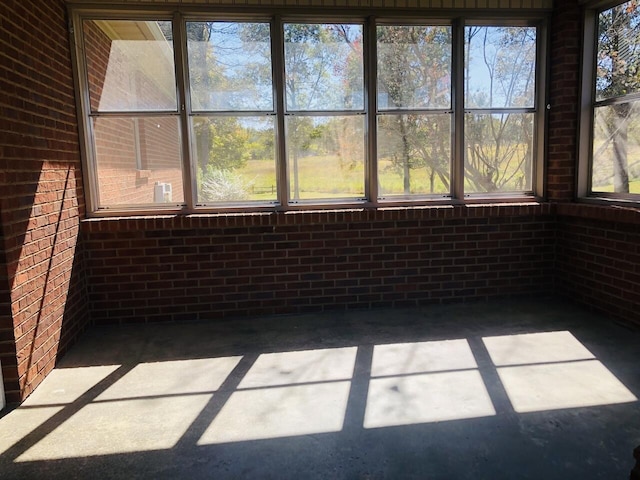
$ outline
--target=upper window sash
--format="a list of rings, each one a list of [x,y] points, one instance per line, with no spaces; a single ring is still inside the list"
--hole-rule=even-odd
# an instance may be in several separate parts
[[[269,22],[207,21],[186,21],[185,28],[187,43],[187,57],[191,106],[192,112],[275,112],[273,93],[273,82],[271,48],[271,27]]]
[[[286,22],[282,25],[284,48],[284,84],[285,108],[287,113],[302,112],[346,111],[365,112],[364,64],[363,42],[364,38],[364,25],[360,23],[300,23]]]
[[[597,31],[595,77],[595,102],[640,93],[640,11],[635,1],[628,1],[599,12],[597,19]]]
[[[178,106],[173,41],[173,30],[171,20],[98,20],[88,19],[82,21],[86,70],[90,110],[92,114],[111,113],[154,112],[178,112]]]
[[[636,140],[639,131],[640,111],[638,107],[640,98],[640,12],[635,2],[609,2],[601,9],[587,9],[585,16],[585,37],[583,57],[583,99],[582,103],[579,152],[578,196],[619,201],[638,201],[640,192],[640,164],[636,153],[640,148],[640,143]]]

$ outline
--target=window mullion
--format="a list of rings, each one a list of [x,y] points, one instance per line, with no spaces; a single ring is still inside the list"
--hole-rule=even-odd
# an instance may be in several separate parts
[[[284,91],[285,85],[284,74],[284,36],[282,19],[279,15],[272,20],[271,37],[273,83],[276,118],[276,170],[278,197],[280,204],[282,208],[287,208],[289,204],[289,187],[285,135],[285,104]]]
[[[464,142],[464,85],[464,22],[461,17],[453,22],[452,28],[453,32],[452,39],[452,84],[453,120],[452,151],[451,182],[451,194],[453,199],[462,200],[464,197],[464,163],[465,159]]]
[[[87,68],[87,59],[83,27],[83,18],[75,11],[72,15],[73,26],[70,33],[73,47],[71,51],[72,60],[77,67],[73,69],[76,90],[77,114],[79,119],[80,145],[81,152],[85,160],[85,166],[82,170],[85,189],[84,193],[87,209],[91,214],[99,209],[99,183],[97,173],[93,125],[90,117],[91,107],[89,88],[90,83]]]
[[[185,24],[181,14],[176,12],[173,19],[173,29],[174,33],[173,38],[175,56],[177,91],[177,95],[180,120],[180,130],[182,138],[181,146],[182,148],[183,182],[184,200],[187,210],[194,211],[196,189],[194,167],[196,162],[192,159],[191,144],[191,132],[189,115],[191,111],[189,84],[186,65],[187,59],[187,39],[185,29]]]
[[[544,21],[538,28],[536,33],[537,49],[536,57],[535,96],[536,108],[535,117],[534,140],[534,150],[532,158],[532,190],[534,194],[539,197],[545,197],[545,164],[544,159],[546,155],[546,147],[547,141],[545,133],[545,126],[547,122],[548,108],[548,93],[545,87],[548,83],[548,64],[546,60],[546,55],[549,38],[549,32]]]
[[[365,106],[367,114],[367,128],[366,132],[367,146],[367,166],[365,182],[365,197],[372,203],[377,204],[379,199],[378,170],[377,137],[377,48],[376,21],[372,16],[367,23],[367,27],[364,33],[364,44],[366,49],[365,62],[365,88],[367,92],[367,102]]]

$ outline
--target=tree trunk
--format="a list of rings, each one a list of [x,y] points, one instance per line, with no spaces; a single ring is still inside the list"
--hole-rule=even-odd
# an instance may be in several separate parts
[[[619,193],[629,193],[629,187],[627,154],[627,144],[628,118],[630,106],[627,104],[612,105],[613,115],[609,123],[610,133],[614,151],[613,166],[613,176],[614,192]],[[616,52],[612,59],[612,82],[614,86],[624,82],[624,73],[619,73],[625,71],[618,54],[620,51],[620,45],[619,28],[613,28],[614,32],[612,40],[612,47],[614,52]],[[621,7],[616,7],[613,11],[613,25],[628,21]]]
[[[404,119],[400,116],[400,131],[402,138],[402,150],[403,172],[403,184],[404,194],[410,194],[410,169],[409,148],[409,144],[407,138],[407,134],[406,125]]]
[[[613,174],[614,192],[619,193],[629,193],[629,181],[627,151],[628,123],[628,119],[630,107],[627,103],[613,106],[613,119],[610,126],[613,130],[611,133],[614,153],[613,164]]]
[[[292,157],[293,169],[293,200],[299,200],[299,183],[298,160],[298,150],[297,146],[295,146],[292,153],[293,159]]]

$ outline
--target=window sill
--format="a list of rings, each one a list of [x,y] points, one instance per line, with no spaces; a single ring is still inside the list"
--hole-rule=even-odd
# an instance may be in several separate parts
[[[276,211],[272,210],[262,211],[216,212],[174,212],[162,211],[150,213],[137,212],[116,216],[111,211],[109,216],[94,217],[83,220],[81,227],[84,233],[126,231],[141,233],[151,230],[168,230],[238,228],[244,230],[255,227],[273,229],[289,226],[293,228],[304,225],[313,225],[319,232],[324,229],[323,225],[329,225],[332,230],[337,223],[343,228],[349,228],[350,224],[370,223],[372,228],[392,222],[411,222],[418,226],[424,223],[445,225],[449,220],[469,222],[489,222],[512,217],[523,217],[554,216],[556,204],[532,201],[488,203],[429,204],[393,206],[388,205],[369,208],[363,206],[347,208]]]
[[[284,214],[297,212],[314,213],[349,211],[384,211],[389,209],[398,210],[422,210],[461,207],[508,207],[534,205],[541,205],[546,203],[542,198],[531,195],[505,195],[501,196],[473,195],[460,200],[448,198],[423,198],[409,199],[405,198],[391,199],[377,202],[359,201],[342,201],[319,203],[305,202],[293,203],[286,207],[271,203],[261,203],[226,205],[199,205],[194,209],[189,209],[186,205],[176,204],[165,204],[161,206],[107,207],[99,209],[87,215],[89,219],[112,218],[140,218],[144,217],[234,215],[239,216],[249,216],[257,214]]]
[[[620,223],[640,224],[640,202],[622,201],[618,199],[592,198],[582,198],[573,203],[561,203],[557,204],[557,215],[562,216],[577,217],[605,221]]]

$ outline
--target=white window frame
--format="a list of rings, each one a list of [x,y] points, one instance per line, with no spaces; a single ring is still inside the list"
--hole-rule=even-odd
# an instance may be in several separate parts
[[[593,144],[594,116],[596,106],[611,105],[627,98],[634,100],[638,98],[638,93],[597,101],[595,88],[598,44],[598,18],[600,13],[618,5],[625,4],[626,0],[604,0],[583,2],[585,5],[583,19],[583,44],[581,70],[581,76],[580,107],[578,133],[578,159],[576,183],[576,196],[579,201],[607,205],[620,205],[637,206],[640,202],[640,194],[592,192]]]
[[[377,208],[393,206],[440,205],[486,203],[538,202],[545,198],[545,177],[548,57],[547,52],[548,40],[547,15],[544,11],[529,13],[492,10],[490,19],[475,10],[473,15],[464,16],[464,11],[448,11],[446,16],[427,11],[396,10],[391,16],[389,11],[361,10],[334,16],[323,14],[316,10],[303,16],[296,10],[266,12],[257,8],[255,14],[247,14],[247,9],[227,8],[223,14],[185,7],[177,11],[150,9],[119,10],[70,6],[72,50],[87,210],[87,216],[107,216],[137,214],[239,212],[350,208]],[[82,21],[87,20],[172,20],[178,106],[182,147],[184,203],[106,207],[98,205],[98,182],[94,149],[92,143],[90,103],[82,36]],[[276,170],[278,201],[199,205],[196,198],[195,159],[192,163],[190,119],[194,114],[191,108],[187,67],[186,21],[267,21],[271,22],[274,115],[276,119]],[[284,63],[283,52],[283,24],[297,21],[311,23],[360,23],[364,25],[364,110],[355,114],[365,116],[365,198],[328,201],[290,201],[289,173],[287,167],[284,127],[286,112],[283,82]],[[443,24],[452,26],[452,112],[451,191],[449,195],[420,195],[400,197],[379,198],[376,143],[377,99],[375,31],[376,25],[395,24]],[[466,24],[494,26],[534,26],[537,30],[537,44],[535,86],[535,107],[527,110],[535,113],[532,186],[530,191],[505,194],[496,193],[468,195],[464,193],[464,114],[464,29]]]

